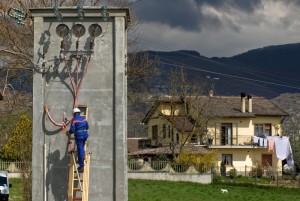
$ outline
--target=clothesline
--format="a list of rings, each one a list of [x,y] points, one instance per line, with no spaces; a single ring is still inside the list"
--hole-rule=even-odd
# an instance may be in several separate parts
[[[285,136],[272,136],[262,137],[252,136],[252,139],[254,143],[258,146],[267,147],[269,148],[269,151],[273,151],[275,147],[275,149],[276,155],[279,160],[286,160],[289,168],[294,170],[294,163],[292,151],[291,146],[289,141],[289,137]]]

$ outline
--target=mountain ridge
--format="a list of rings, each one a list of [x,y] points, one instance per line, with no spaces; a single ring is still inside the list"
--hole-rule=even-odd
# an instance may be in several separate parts
[[[154,83],[150,84],[149,88],[153,91],[153,89],[158,90],[152,85],[159,83],[165,86],[167,85],[165,78],[168,77],[172,69],[183,67],[186,70],[189,77],[194,78],[203,79],[214,84],[217,95],[236,95],[243,91],[253,95],[264,96],[268,98],[273,98],[283,93],[295,93],[300,92],[300,67],[300,59],[298,59],[300,54],[300,43],[294,43],[296,44],[274,45],[255,49],[229,57],[215,57],[209,58],[201,55],[201,53],[191,50],[181,50],[168,52],[156,51],[146,51],[152,59],[158,59],[158,66],[162,72],[160,77],[154,79]]]

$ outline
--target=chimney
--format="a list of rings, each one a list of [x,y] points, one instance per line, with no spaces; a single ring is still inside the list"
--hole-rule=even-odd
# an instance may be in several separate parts
[[[248,95],[248,105],[249,103],[248,108],[248,112],[251,113],[252,113],[252,96],[250,95]]]
[[[246,95],[243,91],[241,94],[241,112],[244,113],[245,113],[245,97]]]

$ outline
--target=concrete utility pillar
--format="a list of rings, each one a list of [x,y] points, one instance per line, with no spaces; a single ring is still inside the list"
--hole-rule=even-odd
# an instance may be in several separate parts
[[[127,97],[126,70],[127,38],[126,33],[127,23],[129,19],[129,10],[125,8],[109,8],[83,7],[84,15],[80,14],[81,9],[75,8],[48,8],[30,9],[34,20],[34,60],[35,64],[33,84],[33,133],[32,168],[33,173],[32,188],[32,194],[33,200],[62,201],[67,200],[68,180],[68,150],[67,137],[60,126],[65,118],[71,119],[73,104],[88,105],[88,119],[90,127],[89,148],[92,153],[91,156],[89,186],[89,201],[98,201],[127,200],[127,142],[127,113],[126,101]],[[53,122],[50,121],[44,111],[44,105],[48,105]],[[78,96],[76,92],[79,85]]]

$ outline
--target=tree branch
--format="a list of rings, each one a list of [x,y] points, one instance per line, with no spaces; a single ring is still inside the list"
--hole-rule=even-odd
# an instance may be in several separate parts
[[[17,56],[21,56],[29,60],[29,62],[30,60],[32,64],[32,60],[28,55],[21,53],[8,50],[0,50],[0,54],[2,52],[9,54],[11,54]]]

